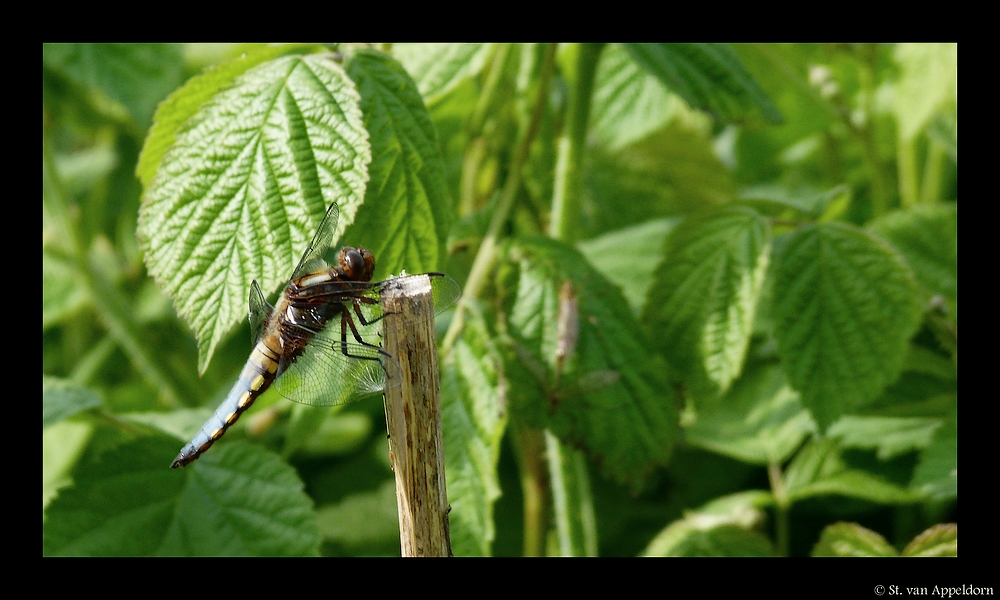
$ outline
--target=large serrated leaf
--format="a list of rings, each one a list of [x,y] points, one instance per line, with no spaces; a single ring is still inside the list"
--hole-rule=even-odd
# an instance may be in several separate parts
[[[510,319],[511,333],[519,360],[532,373],[548,404],[519,406],[522,417],[534,422],[534,426],[548,426],[563,440],[581,446],[618,480],[637,484],[648,471],[667,462],[678,434],[676,395],[666,381],[664,370],[657,365],[621,293],[588,264],[576,251],[550,239],[521,239],[510,247],[510,258],[521,266]]]
[[[781,114],[746,69],[739,57],[726,44],[708,43],[679,43],[637,44],[624,44],[627,50],[638,63],[648,70],[693,107],[710,112],[718,118],[726,121],[749,122],[764,120],[776,123],[782,120]]]
[[[452,510],[449,515],[452,549],[455,556],[487,556],[491,554],[494,535],[493,506],[501,493],[497,470],[501,442],[506,423],[504,387],[501,358],[482,317],[474,308],[470,308],[461,337],[455,343],[442,364],[441,375],[442,413],[449,502]]]
[[[195,115],[200,107],[218,93],[232,84],[236,78],[252,68],[278,57],[303,51],[303,45],[286,45],[284,46],[270,46],[250,52],[232,61],[207,69],[204,73],[192,78],[160,104],[156,111],[154,122],[145,140],[136,171],[143,186],[149,186],[164,155],[176,140],[175,136],[177,132],[188,120]]]
[[[199,371],[203,373],[217,345],[234,324],[245,318],[251,280],[257,279],[264,290],[271,291],[287,278],[331,203],[339,203],[341,219],[337,234],[352,222],[364,195],[370,152],[356,90],[339,65],[326,56],[280,58],[249,70],[200,109],[177,135],[177,141],[164,157],[147,191],[140,211],[139,230],[148,269],[173,300],[179,312],[196,333],[199,345]]]
[[[437,270],[451,224],[452,212],[436,132],[415,84],[399,63],[387,55],[374,51],[359,51],[348,60],[347,70],[360,92],[365,127],[370,132],[373,158],[369,168],[370,180],[364,204],[355,216],[355,225],[346,235],[344,242],[370,249],[376,257],[378,277],[403,270],[413,273]]]
[[[208,454],[181,475],[164,467],[176,451],[176,440],[157,436],[119,447],[97,463],[85,462],[74,472],[75,486],[63,491],[47,510],[43,533],[43,555],[52,556],[305,556],[318,554],[319,536],[312,504],[294,470],[273,454],[245,444],[229,444]]]
[[[725,392],[741,371],[753,326],[753,319],[770,254],[767,223],[754,211],[740,207],[727,208],[690,217],[673,231],[667,239],[663,261],[657,270],[648,298],[643,320],[649,325],[651,339],[671,363],[683,370],[686,384],[697,397],[712,398]]]
[[[775,323],[775,337],[791,383],[802,395],[802,400],[823,430],[839,417],[871,401],[900,375],[907,352],[907,343],[920,324],[922,306],[913,275],[891,248],[863,231],[842,223],[825,223],[800,229],[791,233],[777,254],[772,313]]]

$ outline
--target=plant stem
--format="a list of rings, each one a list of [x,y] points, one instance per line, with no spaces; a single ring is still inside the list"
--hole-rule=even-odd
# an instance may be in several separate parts
[[[550,236],[570,244],[575,243],[580,213],[580,195],[583,152],[586,145],[586,136],[596,68],[603,44],[582,44],[578,49],[576,63],[575,81],[570,95],[567,125],[558,142],[552,213],[549,231]]]
[[[789,508],[780,464],[771,462],[768,466],[768,473],[772,494],[775,500],[776,514],[775,518],[776,532],[776,546],[777,554],[784,557],[789,555],[790,526],[789,517]]]
[[[520,183],[522,170],[529,153],[530,146],[538,130],[546,102],[554,64],[556,45],[550,44],[546,49],[542,72],[532,113],[528,121],[522,128],[514,157],[511,163],[507,179],[501,192],[501,198],[488,226],[486,234],[481,244],[473,263],[454,317],[442,344],[444,355],[448,354],[452,345],[464,326],[464,305],[479,295],[495,257],[501,228],[509,217]]]

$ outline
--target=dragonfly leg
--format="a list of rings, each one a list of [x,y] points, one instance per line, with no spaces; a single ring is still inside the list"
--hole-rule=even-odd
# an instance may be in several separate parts
[[[341,350],[344,355],[349,357],[372,360],[380,360],[375,356],[368,356],[353,354],[349,351],[349,346],[347,340],[347,328],[349,327],[352,332],[355,339],[359,344],[376,350],[380,355],[389,356],[383,349],[373,344],[366,342],[360,335],[348,311],[343,310],[341,320],[341,342],[342,346]]]
[[[364,297],[360,298],[355,297],[353,300],[354,309],[361,323],[366,326],[377,322],[385,318],[386,314],[393,314],[391,313],[384,313],[377,317],[369,321],[364,315],[361,310],[360,303],[371,304],[378,304],[379,302],[377,299]]]

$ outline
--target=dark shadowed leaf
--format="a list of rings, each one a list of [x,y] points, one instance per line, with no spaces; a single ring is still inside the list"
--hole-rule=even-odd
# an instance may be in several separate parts
[[[581,446],[617,479],[636,483],[655,466],[667,463],[678,433],[676,395],[666,380],[664,369],[656,363],[621,293],[598,273],[576,251],[548,239],[519,240],[509,248],[509,256],[520,267],[510,316],[512,344],[519,361],[534,378],[546,401],[520,407],[523,414],[538,426],[546,424],[563,440]]]

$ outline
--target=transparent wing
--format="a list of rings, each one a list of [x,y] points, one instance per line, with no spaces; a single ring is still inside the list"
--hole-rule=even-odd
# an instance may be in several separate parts
[[[335,202],[329,208],[312,241],[304,253],[298,265],[292,275],[291,280],[295,279],[301,275],[317,269],[319,264],[323,261],[323,256],[329,248],[332,242],[339,218],[339,208]]]
[[[274,308],[267,303],[264,297],[257,281],[253,279],[249,296],[249,318],[251,334],[251,345],[255,345],[261,339],[266,321],[271,312]]]
[[[323,331],[311,334],[301,353],[293,359],[283,358],[274,387],[282,396],[299,403],[317,406],[338,405],[383,392],[400,385],[401,378],[398,361],[380,348],[381,336],[379,323],[384,316],[381,301],[383,292],[391,285],[399,285],[404,278],[396,278],[376,283],[340,281],[336,292],[327,293],[327,301],[345,304],[355,326],[354,331],[338,317],[332,320]],[[441,273],[430,273],[436,315],[455,304],[461,293],[461,287],[451,278]],[[309,257],[308,251],[303,261]]]
[[[435,315],[440,314],[455,304],[461,295],[461,288],[457,282],[448,275],[441,273],[429,273],[421,275],[408,275],[390,279],[374,284],[375,288],[371,291],[367,291],[357,294],[377,300],[376,308],[371,309],[372,313],[378,313],[377,318],[381,318],[381,297],[389,287],[402,285],[408,279],[425,275],[429,277],[433,298]]]
[[[274,386],[281,395],[295,402],[315,406],[328,406],[339,405],[382,393],[386,390],[400,386],[401,378],[398,363],[395,358],[374,346],[343,342],[325,335],[316,335],[299,356],[285,366],[282,374],[276,379]]]

